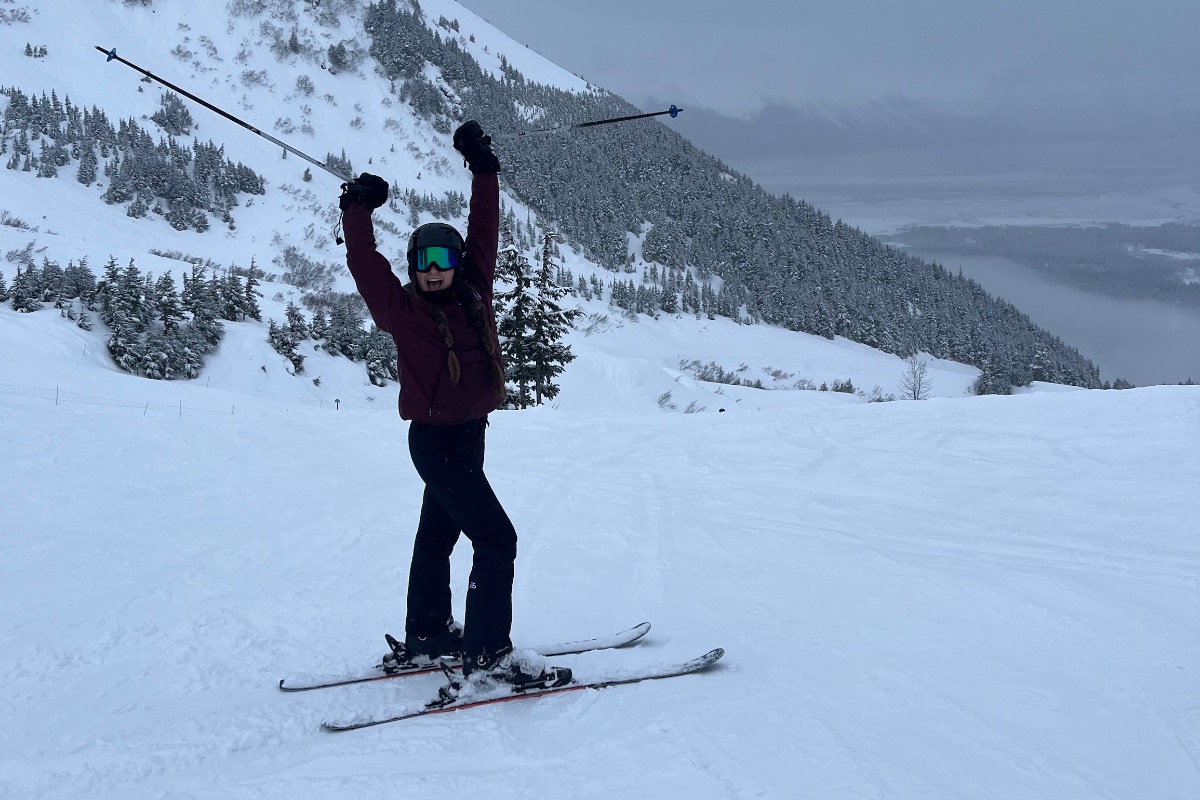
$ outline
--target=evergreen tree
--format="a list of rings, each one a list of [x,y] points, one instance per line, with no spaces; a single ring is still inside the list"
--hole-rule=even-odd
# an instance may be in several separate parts
[[[193,209],[181,200],[179,200],[171,203],[170,209],[165,216],[166,221],[175,229],[181,231],[189,229],[193,224],[195,219]]]
[[[676,314],[679,310],[679,299],[674,280],[668,277],[661,292],[658,305],[664,313],[671,314]]]
[[[233,271],[226,272],[225,278],[214,287],[220,299],[221,318],[230,321],[241,321],[247,316],[245,307],[246,299],[245,289],[237,275]]]
[[[56,308],[61,308],[61,301],[70,296],[70,290],[65,281],[65,274],[61,267],[55,262],[43,256],[43,262],[39,277],[39,286],[41,290],[41,302],[54,302]]]
[[[984,362],[980,374],[973,383],[971,389],[974,395],[1011,395],[1013,391],[1013,386],[1008,377],[1008,373],[997,363],[995,357],[989,357]]]
[[[185,274],[182,277],[181,304],[184,310],[189,313],[194,313],[194,309],[196,302],[196,295],[193,286],[193,282],[189,275]],[[195,274],[195,266],[193,266],[193,274]]]
[[[297,341],[301,341],[308,337],[309,332],[302,313],[300,309],[293,302],[289,301],[285,311],[285,316],[287,327],[293,334],[296,337]]]
[[[139,366],[141,374],[148,378],[158,380],[166,380],[173,377],[172,365],[175,359],[173,355],[173,342],[170,336],[157,330],[151,329],[147,334],[143,343],[141,359]]]
[[[140,332],[147,330],[155,316],[155,310],[153,296],[153,286],[149,282],[151,278],[150,274],[142,275],[132,258],[128,265],[121,273],[119,281],[118,301],[122,309]]]
[[[57,176],[57,168],[51,155],[50,147],[44,138],[41,145],[41,151],[38,158],[36,175],[40,178],[52,178]]]
[[[157,319],[162,325],[165,332],[169,334],[177,330],[185,316],[182,304],[176,289],[173,277],[169,272],[165,272],[156,282],[154,286],[154,298],[157,309]]]
[[[41,310],[42,306],[40,288],[36,269],[31,266],[23,270],[19,268],[8,291],[13,309],[20,312],[27,313]]]
[[[190,344],[199,356],[203,356],[213,352],[223,335],[224,327],[220,319],[209,309],[205,308],[193,318],[189,330],[194,334]]]
[[[113,306],[113,301],[120,278],[116,258],[110,255],[109,259],[105,264],[103,276],[97,285],[94,295],[94,305],[100,312],[101,321],[106,325],[110,324],[110,311]]]
[[[2,272],[0,272],[0,302],[4,302],[9,299],[9,295],[7,286]]]
[[[213,290],[213,286],[207,275],[207,267],[193,263],[190,278],[185,274],[181,299],[182,307],[194,318],[201,316],[216,318],[220,315],[220,296]]]
[[[533,368],[533,380],[536,404],[541,405],[544,399],[553,399],[561,389],[553,381],[575,357],[562,338],[582,312],[578,309],[564,309],[561,302],[569,291],[554,281],[555,262],[554,257],[558,236],[547,231],[543,237],[541,267],[536,280],[530,347],[527,357]]]
[[[512,288],[495,294],[494,299],[498,321],[498,329],[507,380],[514,385],[507,391],[506,404],[523,409],[532,405],[531,388],[534,382],[531,341],[533,336],[534,299],[532,295],[532,277],[527,257],[512,244],[511,235],[504,235],[508,242],[499,253],[497,268],[497,280],[512,284]]]
[[[331,312],[329,324],[325,336],[325,348],[331,355],[342,355],[354,362],[362,358],[362,349],[366,334],[363,328],[365,317],[357,297],[346,297],[336,304]]]
[[[207,340],[197,328],[195,321],[193,323],[181,328],[174,337],[173,360],[171,368],[173,374],[187,379],[194,379],[198,377],[203,366],[203,356],[212,349]]]
[[[104,282],[102,319],[110,330],[107,348],[117,366],[124,371],[137,374],[143,365],[144,347],[143,337],[150,325],[154,311],[151,299],[146,292],[145,281],[132,259],[125,270],[119,270],[111,257],[106,269]]]
[[[373,385],[383,387],[390,380],[394,381],[398,379],[397,368],[397,353],[394,341],[391,335],[373,326],[366,338],[362,350],[369,379]]]
[[[89,140],[84,140],[81,149],[77,178],[78,182],[88,187],[97,180],[98,161],[95,153],[94,144]]]
[[[117,366],[124,371],[136,374],[142,360],[141,338],[135,320],[130,319],[127,313],[122,308],[117,308],[111,316],[110,329],[110,335],[106,343],[107,349]]]
[[[319,342],[326,339],[328,330],[328,323],[323,313],[319,310],[315,308],[309,328],[309,334],[312,339]]]
[[[70,261],[65,272],[67,280],[72,284],[72,296],[79,298],[84,309],[95,310],[94,306],[97,283],[96,277],[88,265],[87,258],[83,257],[78,264]]]
[[[304,371],[305,356],[297,351],[299,340],[290,325],[279,326],[273,319],[269,321],[268,340],[274,350],[289,360],[293,368],[293,375],[301,375]]]
[[[253,260],[246,279],[241,306],[244,316],[262,322],[262,313],[257,300],[263,296],[257,289],[259,282],[255,275],[255,270]]]
[[[180,333],[179,369],[175,373],[195,377],[203,363],[203,357],[214,350],[223,335],[224,328],[221,322],[222,300],[219,291],[219,282],[216,278],[208,279],[206,268],[202,265],[193,264],[190,278],[185,274],[181,302],[185,311],[191,314],[191,321]]]
[[[194,121],[186,104],[175,93],[167,92],[162,95],[161,102],[161,108],[149,118],[156,123],[171,136],[187,136],[194,125]]]

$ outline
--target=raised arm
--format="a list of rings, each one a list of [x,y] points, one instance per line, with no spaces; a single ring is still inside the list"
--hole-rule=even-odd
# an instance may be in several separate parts
[[[477,271],[479,280],[483,286],[490,289],[494,281],[497,261],[499,228],[499,192],[497,175],[476,173],[473,178],[467,230],[466,247],[470,262]]]
[[[389,261],[377,250],[370,210],[359,203],[349,203],[343,212],[342,222],[345,236],[347,265],[375,323],[380,329],[392,333],[391,320],[408,307],[408,296],[403,290],[401,281],[393,274]]]
[[[498,176],[500,164],[491,147],[491,137],[486,135],[477,120],[469,120],[456,130],[453,137],[454,147],[464,156],[473,175],[466,245],[469,258],[478,273],[477,277],[482,288],[490,292],[495,278],[499,229],[499,199]]]

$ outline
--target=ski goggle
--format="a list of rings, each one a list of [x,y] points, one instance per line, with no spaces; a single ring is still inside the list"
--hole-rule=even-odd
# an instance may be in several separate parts
[[[440,271],[448,271],[454,269],[459,263],[461,256],[459,251],[452,248],[432,246],[417,248],[416,255],[416,271],[422,273],[428,272],[435,268]]]

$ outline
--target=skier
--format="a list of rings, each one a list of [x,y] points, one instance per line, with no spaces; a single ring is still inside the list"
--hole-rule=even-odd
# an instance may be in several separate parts
[[[570,670],[551,666],[531,651],[514,651],[510,636],[517,533],[483,472],[485,432],[489,413],[500,407],[505,396],[505,380],[492,301],[498,249],[500,164],[480,124],[472,119],[456,129],[452,140],[473,174],[466,241],[450,224],[422,224],[408,238],[408,285],[393,275],[389,262],[376,248],[371,213],[388,199],[388,183],[366,172],[345,185],[340,198],[348,267],[377,327],[391,334],[398,352],[400,418],[410,421],[408,440],[411,459],[425,486],[409,575],[404,643],[388,637],[392,651],[383,662],[403,664],[417,658],[462,657],[464,674],[473,685],[560,685],[570,680]],[[451,611],[450,554],[462,532],[472,542],[473,556],[463,627],[454,622]]]

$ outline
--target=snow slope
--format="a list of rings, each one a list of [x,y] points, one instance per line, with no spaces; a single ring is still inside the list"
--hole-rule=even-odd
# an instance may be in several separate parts
[[[64,23],[62,4],[20,0],[31,22],[0,26],[5,87],[20,87],[27,95],[53,92],[79,107],[99,106],[114,124],[133,116],[157,139],[162,132],[148,117],[159,110],[164,88],[118,62],[108,62],[94,47],[115,48],[123,58],[193,93],[321,161],[345,151],[356,172],[371,171],[400,186],[439,198],[449,191],[465,192],[470,184],[451,143],[395,96],[396,87],[376,72],[361,25],[364,1],[325,0],[334,24],[322,24],[304,0],[237,1],[211,14],[192,14],[193,4],[176,0],[158,0],[149,7],[112,0],[72,1]],[[210,232],[176,231],[153,215],[133,221],[121,206],[99,204],[106,180],[86,189],[75,182],[76,165],[62,168],[58,179],[38,179],[31,173],[0,169],[0,208],[39,230],[29,233],[0,226],[0,245],[6,251],[33,239],[46,256],[65,261],[87,256],[95,269],[114,254],[123,266],[134,257],[139,267],[161,273],[163,267],[148,254],[151,248],[207,258],[223,265],[247,266],[252,258],[268,271],[286,244],[327,262],[341,259],[333,240],[339,180],[188,100],[195,123],[191,136],[223,145],[227,158],[246,163],[267,179],[268,195],[248,198],[233,213],[238,230],[228,231],[215,217]],[[501,54],[531,80],[572,91],[593,91],[585,82],[516,43],[452,0],[421,3],[427,20],[458,20],[460,44],[487,69],[498,71]],[[338,42],[359,51],[363,61],[352,71],[329,70],[324,53]],[[306,52],[280,59],[272,51],[272,29],[287,37],[294,29]],[[406,208],[402,213],[380,208],[379,217],[409,231]],[[382,246],[397,251],[405,242],[382,229],[377,232]],[[45,59],[21,56],[25,43],[48,48]],[[264,14],[236,14],[233,9],[261,6]],[[297,87],[300,77],[313,82],[311,95]],[[506,196],[522,221],[529,211]],[[11,279],[12,267],[3,263],[0,268]],[[301,181],[311,167],[313,182]],[[347,276],[340,289],[353,289]]]
[[[280,676],[361,667],[381,655],[383,631],[401,631],[407,559],[421,495],[390,391],[335,411],[298,391],[311,382],[257,369],[228,337],[210,370],[236,386],[149,382],[104,367],[94,339],[47,311],[25,316],[0,308],[0,439],[3,443],[0,684],[0,797],[358,797],[382,791],[527,797],[1192,798],[1200,791],[1197,633],[1200,394],[1193,386],[870,404],[843,394],[702,386],[705,413],[666,412],[654,400],[673,380],[658,354],[680,346],[682,322],[630,324],[575,341],[577,356],[558,407],[493,415],[488,472],[520,532],[514,637],[525,644],[606,633],[649,618],[656,627],[638,648],[562,659],[584,675],[728,648],[723,666],[706,675],[493,708],[336,736],[318,731],[321,719],[416,704],[434,694],[437,677],[285,696],[274,687]],[[841,358],[841,368],[883,381],[885,357],[808,337],[754,340],[758,327],[734,326],[686,341],[691,354],[716,358],[742,334],[773,363]],[[368,392],[361,374],[322,382],[347,397]],[[470,554],[462,547],[454,559],[459,614]],[[70,385],[71,396],[17,389],[40,382]],[[253,370],[274,382],[251,387]]]

